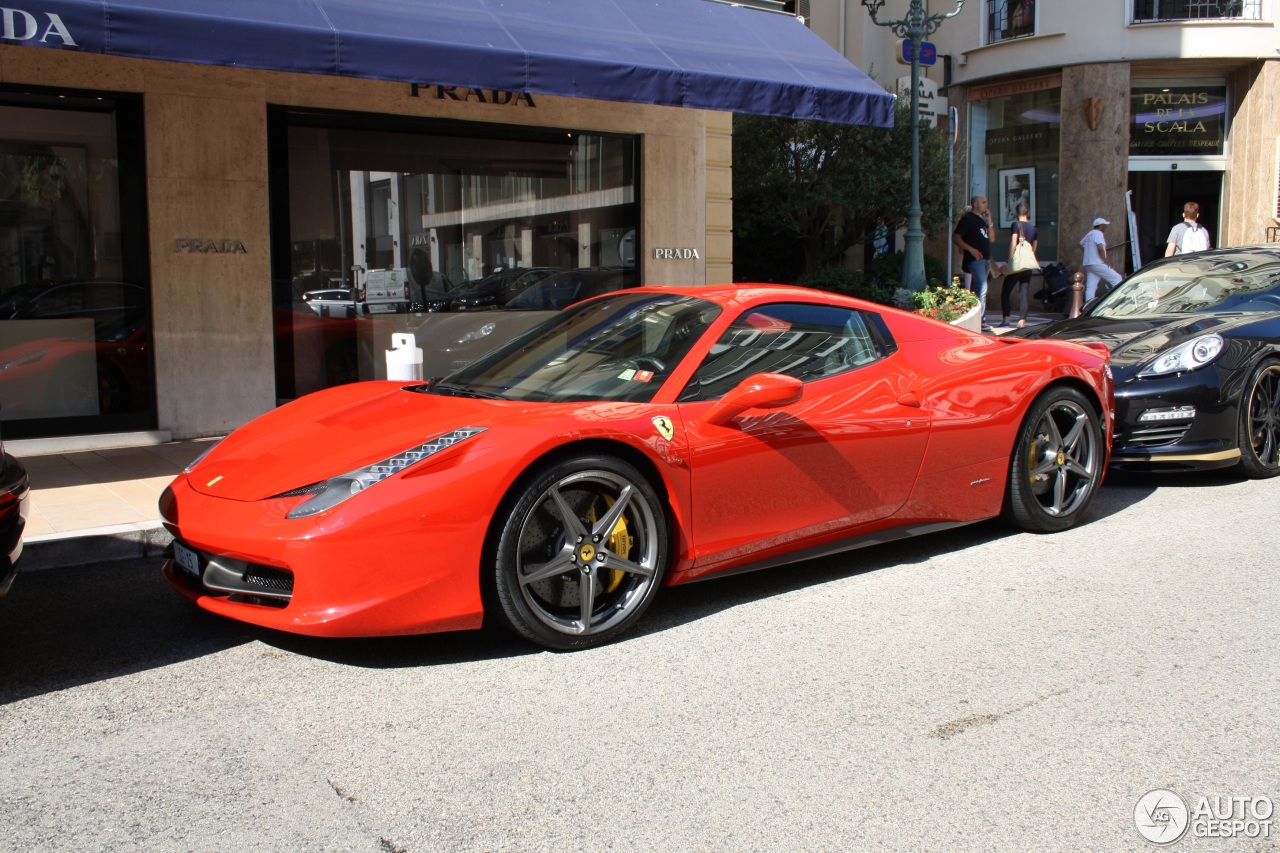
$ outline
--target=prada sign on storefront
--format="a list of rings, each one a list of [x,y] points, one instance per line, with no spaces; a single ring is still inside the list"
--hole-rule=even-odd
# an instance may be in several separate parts
[[[700,259],[700,254],[696,248],[671,248],[663,247],[653,249],[653,256],[655,260],[689,260]]]
[[[446,100],[501,105],[537,107],[530,92],[516,92],[482,88],[433,85],[436,100]],[[411,84],[410,94],[414,97],[419,97],[420,88],[418,84]]]
[[[59,40],[62,45],[73,47],[78,46],[59,14],[40,12],[40,18],[26,10],[14,8],[0,8],[0,38],[12,41],[26,42],[37,41],[45,45],[53,38]]]
[[[1136,156],[1220,155],[1224,153],[1226,99],[1226,86],[1156,86],[1133,88],[1131,94],[1131,116],[1129,155]]]
[[[243,241],[236,239],[181,238],[176,241],[176,248],[179,253],[212,254],[224,254],[249,253]]]

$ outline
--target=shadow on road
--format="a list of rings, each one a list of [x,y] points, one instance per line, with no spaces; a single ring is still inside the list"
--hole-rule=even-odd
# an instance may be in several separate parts
[[[217,652],[253,640],[253,636],[244,626],[203,613],[177,594],[160,575],[161,557],[20,573],[9,595],[0,600],[0,704],[88,683],[155,668]]]
[[[925,563],[936,556],[1016,535],[1016,531],[996,521],[987,521],[951,530],[873,546],[744,574],[718,578],[663,590],[662,594],[638,628],[637,634],[656,633],[742,605],[839,580],[898,566]]]
[[[887,543],[746,574],[720,578],[664,590],[655,606],[638,627],[639,634],[655,633],[741,605],[829,582],[897,566],[924,563],[937,556],[1020,534],[997,519],[895,542]],[[1120,475],[1110,472],[1104,486],[1096,495],[1081,526],[1096,523],[1148,498],[1161,486],[1181,478],[1168,479],[1149,475]],[[1203,485],[1218,485],[1240,480],[1215,472],[1217,477],[1204,480]]]
[[[542,651],[499,627],[487,624],[482,630],[412,636],[377,638],[319,638],[262,630],[256,637],[260,641],[285,651],[349,666],[390,669],[455,664],[535,654]]]
[[[160,574],[163,557],[21,573],[7,597],[0,599],[0,705],[47,693],[152,669],[216,653],[256,641],[285,651],[346,665],[376,668],[429,666],[530,654],[539,651],[500,629],[418,636],[362,639],[327,639],[299,636],[265,629],[206,613],[175,592]]]
[[[1133,489],[1146,490],[1147,494],[1161,487],[1178,488],[1213,488],[1231,485],[1239,485],[1249,481],[1235,468],[1213,469],[1215,470],[1166,473],[1152,473],[1117,471],[1112,471],[1108,474],[1103,491],[1100,496],[1110,489],[1122,490]]]
[[[396,668],[444,665],[542,652],[493,625],[478,631],[419,636],[364,639],[326,639],[298,636],[245,625],[201,611],[172,590],[160,575],[161,558],[23,573],[6,599],[0,599],[0,704],[212,654],[255,640],[284,651],[345,665],[372,668]],[[927,561],[939,555],[1015,535],[1015,531],[994,520],[947,531],[756,572],[663,590],[655,605],[637,627],[637,634],[653,634],[744,604],[880,569]],[[1241,481],[1238,475],[1222,472],[1161,476],[1112,472],[1089,510],[1088,525],[1142,501],[1162,487],[1191,488],[1219,486]]]

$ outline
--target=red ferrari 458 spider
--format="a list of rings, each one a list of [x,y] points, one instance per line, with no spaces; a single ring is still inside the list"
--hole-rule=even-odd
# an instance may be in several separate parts
[[[1056,532],[1080,522],[1103,479],[1110,448],[1113,394],[1107,352],[1066,342],[1001,340],[866,302],[801,288],[742,285],[638,288],[579,302],[447,377],[423,383],[363,382],[321,391],[279,408],[232,433],[176,479],[161,499],[161,513],[176,542],[165,572],[173,585],[208,611],[284,631],[326,636],[390,635],[477,628],[487,616],[546,648],[577,649],[611,641],[635,625],[662,586],[797,560],[998,516],[1021,529]]]

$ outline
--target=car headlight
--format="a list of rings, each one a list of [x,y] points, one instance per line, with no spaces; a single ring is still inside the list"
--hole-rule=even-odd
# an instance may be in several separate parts
[[[315,496],[295,507],[286,514],[289,519],[305,518],[327,510],[369,487],[437,453],[485,431],[484,427],[464,427],[442,435],[381,461],[321,482],[305,490],[296,491],[288,494],[311,494]]]
[[[491,321],[474,330],[462,335],[459,339],[459,343],[466,343],[479,340],[493,333],[496,328],[496,324]]]
[[[1216,333],[1199,337],[1182,344],[1155,358],[1138,374],[1139,378],[1159,376],[1196,370],[1214,360],[1222,351],[1224,347],[1223,337]]]

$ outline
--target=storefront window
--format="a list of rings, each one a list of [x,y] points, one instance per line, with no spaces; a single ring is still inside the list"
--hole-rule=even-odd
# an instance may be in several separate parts
[[[1028,207],[1031,221],[1038,229],[1038,255],[1043,261],[1056,258],[1059,251],[1058,223],[1059,191],[1058,175],[1060,122],[1060,89],[1054,88],[974,101],[971,105],[970,195],[986,195],[997,231],[992,238],[992,256],[997,261],[1007,261],[1010,232],[1020,204]]]
[[[278,397],[284,401],[327,386],[381,376],[391,333],[413,332],[421,345],[443,313],[456,306],[459,287],[488,279],[506,297],[556,271],[589,267],[622,268],[634,279],[637,224],[637,140],[633,137],[455,123],[377,125],[366,119],[281,112],[274,114],[272,131],[273,255]]]
[[[145,429],[155,426],[153,378],[150,347],[140,102],[129,98],[0,92],[0,321],[0,410],[6,439]]]

